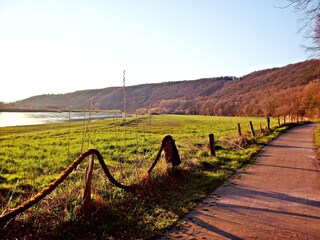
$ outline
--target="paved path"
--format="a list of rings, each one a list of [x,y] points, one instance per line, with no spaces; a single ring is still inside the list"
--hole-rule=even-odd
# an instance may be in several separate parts
[[[313,148],[313,133],[317,124],[314,123],[292,129],[268,145],[259,156],[256,163],[242,170],[205,199],[192,211],[179,222],[176,227],[167,233],[162,239],[320,239],[320,162],[316,158]]]

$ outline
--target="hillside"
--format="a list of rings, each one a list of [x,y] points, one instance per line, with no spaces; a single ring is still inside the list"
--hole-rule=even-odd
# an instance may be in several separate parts
[[[320,98],[320,60],[310,60],[302,62],[288,65],[284,67],[257,71],[244,76],[239,79],[232,77],[209,78],[190,81],[169,82],[156,84],[148,84],[126,87],[127,97],[127,108],[128,112],[148,113],[149,112],[160,113],[170,113],[216,115],[271,116],[276,116],[285,115],[302,116],[319,114]],[[51,95],[42,95],[33,97],[13,103],[14,107],[29,107],[42,108],[47,107],[62,109],[72,108],[77,109],[89,108],[91,100],[96,108],[103,109],[123,109],[123,89],[119,87],[79,91],[65,94]]]
[[[310,60],[301,63],[291,64],[281,68],[276,68],[259,71],[254,72],[243,77],[238,81],[226,84],[224,87],[207,98],[202,106],[201,112],[209,114],[219,115],[266,116],[295,115],[304,116],[309,111],[319,111],[320,101],[320,60]]]
[[[220,78],[212,78],[189,81],[169,82],[154,84],[146,84],[128,87],[126,87],[127,107],[128,112],[135,112],[138,108],[140,112],[143,109],[156,108],[161,112],[177,112],[184,113],[190,108],[196,98],[205,98],[210,96],[219,89],[221,89],[227,82],[232,81],[233,77],[222,77]],[[15,102],[13,106],[18,107],[51,108],[66,109],[70,108],[77,109],[84,109],[84,105],[88,109],[91,101],[94,101],[95,108],[104,109],[123,109],[123,87],[113,87],[111,88],[78,91],[70,93],[53,95],[54,94],[36,96]]]

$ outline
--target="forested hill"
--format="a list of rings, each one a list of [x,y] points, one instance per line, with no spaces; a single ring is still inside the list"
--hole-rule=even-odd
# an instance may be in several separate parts
[[[254,72],[243,77],[238,81],[225,84],[225,86],[207,98],[201,106],[201,112],[206,114],[219,115],[265,116],[279,116],[287,115],[304,116],[320,112],[320,60],[310,60],[304,62],[288,65],[284,67],[264,70]]]
[[[188,81],[169,82],[156,84],[148,84],[126,87],[127,107],[128,112],[149,113],[170,113],[193,114],[220,115],[275,116],[292,114],[301,116],[318,114],[320,106],[320,60],[309,60],[304,62],[293,64],[283,67],[264,70],[251,73],[238,79],[233,77],[210,78]],[[36,96],[20,101],[14,103],[15,107],[55,108],[62,109],[72,108],[79,109],[89,108],[90,102],[94,103],[94,108],[105,109],[116,109],[123,110],[123,89],[119,87],[79,91],[65,94]]]
[[[207,98],[223,87],[228,82],[232,81],[234,77],[221,77],[219,78],[211,78],[188,81],[167,82],[155,84],[148,84],[126,87],[127,111],[132,113],[136,111],[156,111],[160,113],[189,113],[197,99]],[[122,87],[112,87],[110,88],[78,91],[70,93],[53,95],[54,94],[36,96],[20,101],[14,103],[16,107],[52,108],[67,109],[70,107],[74,109],[84,109],[84,105],[88,109],[93,100],[95,108],[102,109],[119,110],[123,110],[123,103],[124,93]],[[194,110],[192,113],[196,113]]]

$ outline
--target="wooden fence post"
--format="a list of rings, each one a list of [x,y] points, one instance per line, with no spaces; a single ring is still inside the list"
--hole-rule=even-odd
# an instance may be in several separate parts
[[[280,118],[279,116],[278,118],[278,126],[280,126],[281,125]]]
[[[155,159],[148,171],[148,172],[150,175],[153,169],[156,165],[161,156],[161,153],[164,149],[165,154],[165,158],[167,163],[172,163],[172,166],[178,166],[181,162],[181,160],[179,155],[178,150],[175,144],[174,140],[171,135],[168,135],[164,137],[162,141],[161,146]]]
[[[283,120],[285,126],[286,123],[286,116],[283,116]]]
[[[253,136],[255,139],[256,135],[253,127],[252,121],[249,121],[250,125],[250,128]]]
[[[270,125],[270,117],[267,117],[267,130],[270,131],[271,130]]]
[[[240,123],[238,123],[238,134],[241,138],[242,136],[242,135]]]
[[[1,191],[0,194],[0,202],[2,207],[4,208],[5,207],[5,203],[3,198],[1,194]]]
[[[210,146],[211,156],[216,156],[215,148],[214,135],[215,134],[209,134],[209,142]]]
[[[87,218],[90,216],[91,210],[91,189],[92,175],[94,163],[94,156],[93,154],[89,156],[88,168],[87,166],[85,177],[85,188],[83,198],[83,209],[84,217]]]

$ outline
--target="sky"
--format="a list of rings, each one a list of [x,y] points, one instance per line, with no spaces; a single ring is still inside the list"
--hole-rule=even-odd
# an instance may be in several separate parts
[[[185,80],[191,80],[208,77],[231,76],[241,77],[253,71],[282,66],[306,60],[308,57],[301,45],[305,44],[305,39],[298,33],[300,14],[290,7],[283,9],[289,3],[285,0],[133,0],[0,0],[0,102],[10,102],[42,94],[55,94],[87,89],[95,89],[123,85],[123,73],[125,69],[125,82],[126,86],[150,83]]]

